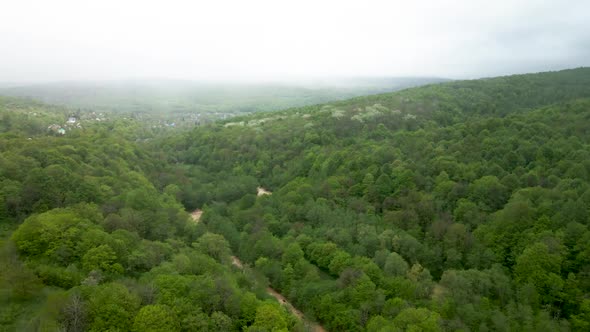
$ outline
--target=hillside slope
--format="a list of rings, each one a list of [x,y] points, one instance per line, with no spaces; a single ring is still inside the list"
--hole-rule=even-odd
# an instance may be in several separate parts
[[[590,69],[582,69],[438,84],[391,93],[232,119],[186,131],[146,131],[140,119],[110,118],[71,127],[63,136],[46,124],[67,119],[67,110],[18,99],[0,98],[0,265],[8,268],[0,270],[0,327],[6,330],[118,330],[215,331],[305,331],[310,329],[267,293],[267,286],[280,293],[311,322],[316,321],[328,331],[588,331],[590,323]],[[196,223],[187,212],[198,209],[200,217]]]
[[[590,202],[590,68],[565,71],[446,83],[328,104],[241,118],[204,128],[162,142],[159,148],[178,164],[163,176],[161,184],[178,183],[184,205],[204,208],[203,223],[212,231],[223,234],[241,259],[252,264],[270,280],[271,284],[311,317],[315,317],[329,330],[379,330],[420,328],[424,330],[585,330],[589,323],[590,268],[588,219]],[[258,184],[273,192],[271,196],[255,197]]]

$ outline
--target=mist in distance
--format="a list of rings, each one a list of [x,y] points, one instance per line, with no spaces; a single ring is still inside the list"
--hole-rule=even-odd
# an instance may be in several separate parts
[[[5,3],[0,14],[0,39],[3,45],[0,66],[0,86],[60,81],[83,81],[165,79],[228,82],[321,82],[363,77],[423,77],[472,78],[577,67],[590,65],[590,2],[581,0],[567,1],[414,1],[226,1],[170,1],[162,2],[140,1],[40,1],[24,0]]]

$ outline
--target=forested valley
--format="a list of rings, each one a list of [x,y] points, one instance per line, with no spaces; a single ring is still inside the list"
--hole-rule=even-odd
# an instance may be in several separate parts
[[[273,112],[255,113],[184,130],[162,131],[123,114],[67,127],[63,133],[47,126],[67,120],[70,109],[12,97],[0,97],[0,331],[314,331],[590,331],[590,67],[562,71],[440,83],[393,92]],[[300,319],[290,306],[269,294],[267,287],[279,293],[306,317]]]

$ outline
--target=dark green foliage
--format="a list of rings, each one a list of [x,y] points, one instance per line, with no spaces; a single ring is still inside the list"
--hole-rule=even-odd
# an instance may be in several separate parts
[[[302,330],[303,325],[264,291],[270,285],[307,316],[331,331],[469,331],[502,330],[531,331],[586,331],[590,325],[590,161],[590,70],[583,68],[568,71],[439,84],[393,93],[230,120],[174,135],[153,136],[149,142],[136,140],[143,132],[127,122],[115,120],[62,138],[37,132],[30,141],[22,108],[43,106],[4,99],[0,115],[6,119],[0,143],[0,221],[4,228],[0,284],[3,297],[0,323],[10,329],[133,330],[237,330],[260,331]],[[205,211],[198,222],[191,220],[182,205]],[[232,266],[232,254],[242,258],[243,268]],[[258,186],[273,194],[256,196]]]

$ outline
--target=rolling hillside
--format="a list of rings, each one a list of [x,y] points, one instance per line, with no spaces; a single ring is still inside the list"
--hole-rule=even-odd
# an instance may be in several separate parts
[[[485,327],[500,330],[585,330],[589,289],[588,230],[590,199],[590,69],[584,68],[565,71],[446,83],[270,114],[238,118],[165,141],[160,148],[181,163],[163,184],[179,182],[185,206],[205,207],[203,222],[211,229],[225,236],[238,256],[261,271],[289,300],[309,315],[316,318],[329,330],[371,330],[420,328],[424,330],[479,330]],[[255,187],[260,183],[274,195],[255,200]]]
[[[148,140],[137,122],[115,117],[59,136],[47,131],[42,124],[64,110],[16,99],[0,100],[0,222],[3,226],[2,266],[11,266],[0,273],[0,323],[5,329],[140,330],[152,325],[167,331],[221,330],[272,331],[307,331],[320,324],[326,331],[588,331],[590,323],[590,68],[443,83],[323,104],[237,117],[181,132],[151,133]],[[185,212],[198,210],[197,223]],[[290,313],[294,307],[304,320]]]

